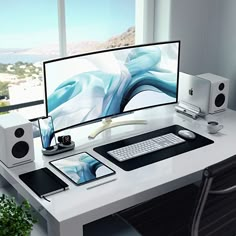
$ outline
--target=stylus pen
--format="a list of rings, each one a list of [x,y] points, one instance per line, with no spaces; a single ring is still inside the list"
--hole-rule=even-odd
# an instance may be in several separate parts
[[[104,184],[112,182],[116,180],[117,180],[117,178],[113,178],[115,179],[112,179],[102,183],[99,183],[99,184],[88,187],[87,190],[100,186]]]

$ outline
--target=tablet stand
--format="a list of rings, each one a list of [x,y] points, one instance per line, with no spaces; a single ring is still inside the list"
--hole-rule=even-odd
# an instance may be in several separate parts
[[[59,143],[55,145],[54,145],[52,149],[42,149],[42,153],[45,155],[49,156],[54,155],[68,151],[74,149],[75,145],[75,144],[72,140],[71,143],[69,145],[65,145],[61,143]]]

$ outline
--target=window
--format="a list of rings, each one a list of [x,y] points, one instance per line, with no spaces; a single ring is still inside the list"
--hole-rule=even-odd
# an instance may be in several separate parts
[[[45,115],[45,108],[43,104],[44,96],[44,90],[42,74],[42,61],[54,58],[59,57],[107,48],[126,46],[131,45],[135,43],[135,12],[137,12],[137,4],[142,0],[101,0],[97,1],[91,0],[72,0],[68,1],[64,0],[43,0],[35,2],[30,0],[15,1],[9,0],[1,4],[0,25],[1,29],[0,42],[0,113],[11,112],[11,110],[20,112],[26,118],[31,119]]]
[[[53,46],[58,44],[58,30],[57,7],[57,0],[51,0],[49,1],[43,0],[35,2],[28,0],[16,1],[10,0],[2,2],[1,6],[0,23],[1,32],[0,37],[0,112],[8,112],[9,108],[19,110],[24,116],[30,119],[42,115],[44,110],[43,104],[43,86],[41,61],[47,59],[59,56],[58,46]],[[31,106],[37,104],[39,105],[32,107]]]

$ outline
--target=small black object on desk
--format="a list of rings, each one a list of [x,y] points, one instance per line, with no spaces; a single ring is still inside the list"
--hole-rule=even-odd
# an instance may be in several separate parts
[[[58,142],[61,144],[66,145],[70,145],[71,143],[71,136],[69,135],[62,135],[64,136],[59,136],[58,138]]]
[[[42,153],[45,155],[49,156],[54,155],[65,152],[71,150],[73,150],[75,146],[74,140],[73,142],[72,140],[71,142],[67,144],[59,143],[47,149],[42,149]]]

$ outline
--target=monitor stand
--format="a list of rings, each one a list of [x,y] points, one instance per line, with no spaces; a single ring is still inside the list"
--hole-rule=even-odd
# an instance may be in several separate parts
[[[107,129],[114,127],[125,125],[129,125],[142,124],[147,124],[147,121],[145,120],[134,120],[118,121],[114,122],[113,123],[112,118],[104,118],[106,119],[102,120],[102,126],[99,127],[91,133],[88,137],[89,139],[93,139],[94,138],[100,133]]]

